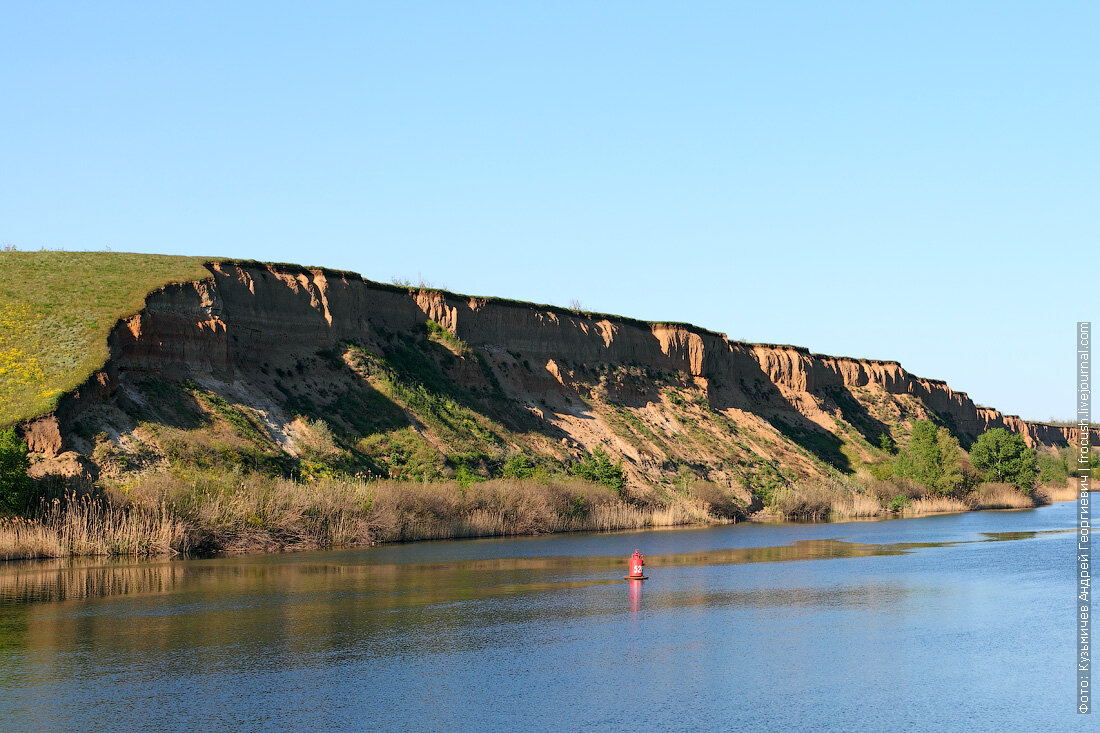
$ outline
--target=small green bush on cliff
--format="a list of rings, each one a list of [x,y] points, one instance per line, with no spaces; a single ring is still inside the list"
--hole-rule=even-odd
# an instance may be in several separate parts
[[[27,474],[29,466],[26,443],[18,437],[14,428],[0,429],[0,511],[17,512],[25,508],[31,492],[31,483]]]
[[[592,453],[573,464],[570,472],[577,477],[592,481],[620,492],[626,483],[625,474],[622,467],[622,461],[613,462],[606,452],[598,446]]]
[[[456,351],[461,352],[468,350],[468,345],[449,330],[434,320],[428,319],[425,324],[428,335],[432,338],[447,345]]]
[[[519,479],[529,479],[535,477],[540,471],[540,467],[527,456],[521,454],[514,456],[504,463],[500,471],[500,478]]]

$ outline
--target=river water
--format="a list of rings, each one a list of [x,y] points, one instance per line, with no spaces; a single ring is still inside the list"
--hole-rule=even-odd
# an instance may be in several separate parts
[[[1065,503],[1028,511],[986,512],[878,522],[771,525],[425,543],[350,551],[136,563],[90,562],[0,564],[0,730],[654,730],[822,730],[851,731],[1100,730],[1075,712],[1074,503]],[[649,581],[624,582],[625,559],[637,546],[646,555]]]

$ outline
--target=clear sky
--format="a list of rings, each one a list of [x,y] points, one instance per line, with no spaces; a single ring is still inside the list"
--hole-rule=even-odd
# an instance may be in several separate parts
[[[0,240],[17,246],[235,256],[351,269],[371,279],[422,278],[457,291],[564,304],[577,297],[587,309],[699,324],[740,339],[800,344],[825,353],[896,359],[919,375],[946,379],[981,403],[1032,418],[1073,416],[1074,322],[1096,317],[1094,246],[1100,238],[1100,88],[1100,3],[677,2],[176,3],[5,3],[0,14]]]

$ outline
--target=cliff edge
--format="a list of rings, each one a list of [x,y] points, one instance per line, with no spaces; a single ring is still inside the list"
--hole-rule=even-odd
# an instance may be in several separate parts
[[[1031,446],[1062,446],[1076,441],[1076,428],[1033,423],[978,405],[943,382],[911,375],[896,362],[827,356],[793,346],[731,342],[724,335],[685,324],[654,323],[554,307],[370,282],[352,273],[285,265],[222,261],[206,264],[207,278],[166,285],[148,294],[143,309],[120,320],[109,334],[107,362],[80,386],[61,397],[54,411],[22,425],[40,472],[58,469],[120,476],[184,461],[295,473],[332,471],[363,476],[426,479],[461,474],[491,476],[517,460],[532,464],[561,464],[600,450],[622,461],[633,490],[695,478],[760,491],[837,470],[851,474],[883,458],[877,444],[883,434],[901,442],[913,420],[927,418],[948,427],[965,446],[985,430],[1000,427],[1022,435]]]

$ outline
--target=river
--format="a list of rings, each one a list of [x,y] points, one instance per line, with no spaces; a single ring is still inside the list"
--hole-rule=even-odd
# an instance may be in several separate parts
[[[0,730],[586,730],[949,731],[1090,729],[1088,716],[1075,715],[1074,503],[1024,511],[986,512],[873,522],[727,526],[715,528],[421,543],[347,551],[148,562],[70,561],[0,564]],[[637,547],[646,555],[649,581],[623,581],[626,557]]]

